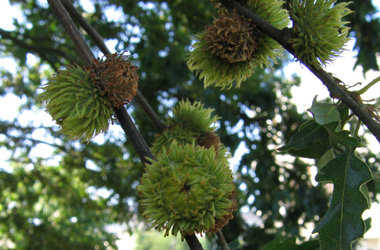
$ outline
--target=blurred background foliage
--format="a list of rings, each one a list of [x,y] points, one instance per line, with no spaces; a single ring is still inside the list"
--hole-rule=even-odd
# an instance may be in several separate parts
[[[245,242],[244,249],[258,249],[271,240],[280,236],[298,236],[301,241],[305,239],[299,234],[305,224],[317,222],[326,211],[329,197],[323,187],[312,183],[311,171],[313,164],[296,158],[279,156],[275,149],[287,141],[307,118],[306,114],[299,114],[292,100],[291,87],[300,85],[300,79],[296,76],[285,78],[283,68],[293,59],[288,56],[270,69],[255,69],[255,74],[238,89],[222,90],[214,88],[203,89],[203,85],[187,68],[185,59],[193,41],[190,36],[200,32],[213,21],[216,12],[209,0],[188,1],[178,0],[161,1],[113,0],[90,1],[92,8],[81,5],[81,1],[75,0],[74,4],[108,43],[115,52],[129,51],[131,58],[139,68],[139,89],[162,120],[170,115],[170,109],[180,100],[187,98],[191,101],[201,101],[208,107],[215,109],[214,115],[220,115],[218,134],[234,156],[242,155],[240,162],[232,166],[238,193],[239,208],[244,207],[249,213],[235,212],[235,218],[222,230],[228,243],[238,239]],[[126,231],[133,233],[144,225],[139,208],[136,188],[144,168],[125,136],[117,126],[111,126],[111,131],[86,145],[67,140],[53,123],[46,122],[47,115],[41,115],[43,104],[36,102],[36,97],[48,76],[72,63],[82,64],[73,45],[46,1],[13,0],[9,1],[23,12],[23,20],[14,19],[14,30],[0,30],[0,58],[12,58],[18,63],[15,73],[2,67],[1,72],[0,95],[5,98],[17,97],[22,100],[15,119],[0,119],[0,149],[9,156],[0,168],[0,249],[116,249],[114,234],[106,230],[108,224],[121,224]],[[363,66],[364,72],[379,68],[376,62],[376,53],[380,52],[380,28],[379,19],[374,18],[376,11],[370,0],[355,1],[350,6],[356,12],[346,17],[352,28],[351,35],[356,39],[357,65]],[[154,141],[155,129],[137,103],[133,102],[127,107],[149,146]],[[378,170],[377,156],[372,154],[363,154],[371,168]],[[96,56],[103,56],[87,35],[83,33]],[[376,194],[379,187],[372,182],[368,185],[372,194]],[[47,155],[35,153],[42,150],[53,153]],[[142,237],[139,233],[137,242],[146,242]],[[30,55],[34,56],[33,64],[27,61]],[[214,247],[217,243],[215,238],[209,238]],[[3,112],[7,112],[7,107],[3,107]],[[147,247],[138,249],[154,249]]]

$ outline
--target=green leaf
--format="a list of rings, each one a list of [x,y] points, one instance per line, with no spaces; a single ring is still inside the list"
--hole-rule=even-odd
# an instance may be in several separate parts
[[[318,170],[320,170],[329,162],[337,156],[334,154],[334,150],[332,149],[329,150],[318,159],[317,162],[316,167],[317,165]]]
[[[329,124],[330,123],[340,121],[340,114],[335,104],[327,103],[318,103],[317,100],[317,96],[316,96],[313,101],[312,107],[308,109],[313,115],[316,122],[321,125]]]
[[[329,136],[327,132],[324,127],[318,124],[313,120],[309,120],[300,126],[299,131],[294,135],[292,137],[288,144],[278,149],[280,151],[288,153],[294,156],[316,159],[320,158],[330,147],[329,140]]]
[[[331,204],[326,214],[314,230],[313,233],[318,232],[322,249],[335,250],[342,250],[351,249],[351,245],[354,240],[363,237],[365,230],[365,225],[361,216],[364,211],[369,208],[367,198],[361,191],[361,186],[372,179],[371,171],[367,165],[355,156],[354,150],[349,150],[339,155],[322,168],[316,177],[317,182],[333,182],[334,188]]]
[[[296,237],[295,236],[288,238],[284,239],[282,238],[278,238],[270,242],[264,246],[261,250],[310,250],[319,249],[319,244],[318,240],[311,240],[303,243],[299,245],[296,244]]]
[[[324,126],[329,135],[329,138],[331,146],[338,150],[342,151],[342,147],[341,146],[348,148],[362,147],[363,146],[358,138],[354,137],[350,137],[349,134],[352,132],[345,130],[338,131],[336,130],[337,126],[337,123],[331,123]]]
[[[371,228],[372,224],[372,218],[369,218],[364,221],[365,223],[365,232],[369,232],[367,231]]]
[[[350,117],[349,113],[349,109],[342,101],[337,107],[337,109],[340,115],[341,125],[342,126],[348,121]]]

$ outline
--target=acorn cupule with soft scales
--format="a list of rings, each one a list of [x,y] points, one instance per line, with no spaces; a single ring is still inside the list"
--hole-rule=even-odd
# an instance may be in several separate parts
[[[204,147],[192,144],[180,145],[174,140],[167,150],[164,146],[162,153],[158,155],[156,162],[152,160],[152,164],[146,166],[146,170],[141,179],[141,185],[137,186],[141,199],[140,202],[143,208],[143,215],[152,226],[160,231],[165,229],[165,237],[171,233],[176,236],[179,231],[183,238],[184,236],[203,232],[214,233],[221,229],[233,217],[232,212],[237,209],[232,173],[230,169],[228,160],[216,160],[214,147],[208,149]]]
[[[114,119],[114,112],[113,108],[118,108],[119,106],[130,102],[136,93],[138,84],[138,76],[136,72],[137,67],[131,64],[123,54],[114,54],[106,57],[104,60],[97,59],[93,60],[92,67],[80,67],[77,65],[69,66],[64,70],[59,71],[52,77],[48,79],[48,83],[41,88],[45,91],[39,95],[38,99],[47,103],[46,110],[61,128],[61,132],[66,135],[71,139],[75,140],[79,139],[85,142],[89,141],[95,136],[108,130],[109,125]]]

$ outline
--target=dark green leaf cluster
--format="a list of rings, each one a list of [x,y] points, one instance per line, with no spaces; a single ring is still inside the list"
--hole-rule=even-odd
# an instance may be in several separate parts
[[[362,218],[362,214],[370,205],[370,201],[365,184],[373,178],[369,167],[354,154],[355,149],[362,146],[358,138],[350,136],[351,132],[342,129],[347,119],[348,108],[341,104],[338,110],[338,104],[325,103],[318,103],[315,97],[312,107],[308,110],[313,113],[314,119],[308,121],[300,126],[299,130],[286,145],[278,150],[297,156],[310,158],[318,160],[319,172],[315,179],[319,182],[331,182],[335,185],[330,206],[327,212],[313,231],[318,232],[322,249],[350,249],[353,242],[364,235],[365,231],[365,224]]]
[[[354,49],[358,51],[358,53],[355,64],[354,69],[359,66],[363,66],[363,75],[370,70],[379,70],[379,64],[375,56],[380,52],[380,34],[378,31],[380,28],[380,18],[376,14],[379,10],[374,6],[373,1],[369,0],[363,0],[361,1],[351,1],[349,7],[351,10],[355,11],[355,14],[351,14],[345,17],[344,20],[348,21],[351,33],[351,37],[355,38],[355,42]],[[337,3],[346,2],[345,0],[337,0]]]

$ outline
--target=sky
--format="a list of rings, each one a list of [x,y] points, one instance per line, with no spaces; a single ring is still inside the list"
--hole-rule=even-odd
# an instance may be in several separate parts
[[[300,87],[293,87],[292,92],[294,97],[293,100],[296,105],[299,112],[306,112],[311,105],[313,98],[318,94],[318,100],[322,100],[329,96],[328,90],[308,69],[297,62],[292,62],[284,70],[286,76],[289,77],[295,73],[302,78]],[[356,52],[352,51],[354,44],[354,40],[350,40],[345,47],[347,50],[337,59],[325,68],[326,72],[331,72],[340,79],[347,85],[354,85],[359,82],[363,83],[351,90],[358,89],[380,75],[380,72],[369,71],[364,78],[361,66],[353,70]],[[10,120],[18,116],[18,119],[21,124],[26,124],[32,121],[37,125],[54,126],[54,123],[51,118],[47,113],[40,111],[31,111],[18,115],[18,106],[24,101],[12,95],[5,97],[0,97],[0,107],[8,107],[0,112],[0,118]],[[0,11],[0,28],[7,30],[15,29],[12,24],[13,18],[22,19],[22,14],[14,7],[10,6],[8,0],[2,0]],[[52,154],[53,148],[44,144],[39,144],[34,150],[33,155],[43,157]],[[362,96],[364,101],[379,97],[380,89],[380,83]],[[0,68],[4,67],[15,73],[16,64],[11,58],[2,58],[0,61]],[[4,161],[9,157],[9,153],[4,148],[0,148],[0,168],[7,169],[7,163]],[[45,138],[42,130],[33,134],[33,138],[53,142],[54,138]],[[245,153],[244,146],[242,146],[232,161],[232,165],[238,164],[241,155]],[[83,7],[88,11],[92,11],[92,6],[88,0],[81,0]],[[377,154],[380,150],[378,146],[378,143],[372,136],[366,137],[374,147],[378,149]],[[123,132],[120,127],[114,125],[111,129],[112,133],[118,134]],[[373,2],[380,10],[380,1],[374,0]],[[104,137],[98,136],[95,140],[101,143]],[[28,62],[31,63],[36,59],[29,55]],[[38,0],[42,3],[47,4],[47,0]],[[97,195],[107,195],[101,192]],[[92,168],[91,164],[87,167]],[[2,139],[0,134],[0,140]]]

